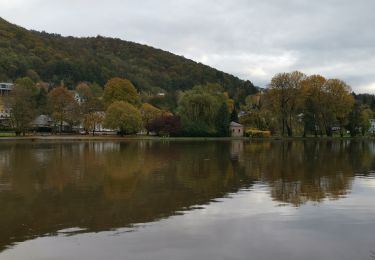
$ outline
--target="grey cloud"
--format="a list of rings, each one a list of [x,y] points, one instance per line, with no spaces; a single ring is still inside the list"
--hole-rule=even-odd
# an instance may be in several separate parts
[[[321,1],[299,0],[270,0],[266,1],[244,0],[209,0],[205,1],[193,0],[145,0],[141,1],[119,0],[95,1],[91,0],[66,0],[62,1],[40,0],[0,0],[0,16],[24,27],[75,36],[95,36],[99,34],[143,43],[170,51],[234,74],[244,79],[249,79],[259,86],[265,86],[274,74],[285,71],[298,70],[311,74],[320,73],[327,77],[341,78],[348,82],[356,92],[375,92],[375,36],[373,29],[375,17],[372,13],[375,8],[375,2],[371,0],[329,0]]]

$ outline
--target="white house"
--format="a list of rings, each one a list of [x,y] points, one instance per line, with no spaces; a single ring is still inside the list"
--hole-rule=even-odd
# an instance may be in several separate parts
[[[375,119],[370,119],[370,127],[369,132],[373,134],[375,134]]]
[[[10,93],[14,86],[14,84],[10,83],[0,83],[0,94],[1,96],[8,95]]]

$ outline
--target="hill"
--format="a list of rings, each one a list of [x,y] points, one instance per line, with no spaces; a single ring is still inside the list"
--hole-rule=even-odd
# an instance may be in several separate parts
[[[95,82],[103,86],[108,79],[117,76],[127,78],[141,91],[157,92],[161,90],[172,91],[189,89],[198,84],[211,83],[221,83],[233,98],[238,99],[256,91],[252,83],[248,81],[244,81],[232,75],[217,70],[210,67],[159,49],[123,40],[99,36],[86,38],[66,37],[56,34],[51,34],[44,32],[31,31],[10,23],[0,18],[0,81],[10,81],[22,76],[28,76],[36,80],[40,80],[54,84],[58,84],[63,80],[66,86],[72,87],[82,81]]]

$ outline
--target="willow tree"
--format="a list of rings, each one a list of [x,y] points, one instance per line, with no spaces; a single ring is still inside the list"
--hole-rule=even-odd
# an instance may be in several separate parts
[[[181,117],[182,122],[182,126],[186,133],[190,135],[213,135],[222,134],[222,126],[217,123],[221,121],[225,122],[225,126],[229,120],[229,113],[231,103],[227,95],[222,90],[221,85],[211,84],[203,86],[196,86],[191,90],[181,93],[178,104],[178,112]],[[224,116],[223,119],[219,117]],[[227,109],[223,109],[224,106]],[[224,111],[226,115],[223,115]]]
[[[137,108],[130,104],[126,102],[122,101],[116,101],[109,106],[106,112],[104,123],[105,126],[112,129],[118,129],[121,135],[128,134],[134,134],[142,129],[142,117],[140,112]]]

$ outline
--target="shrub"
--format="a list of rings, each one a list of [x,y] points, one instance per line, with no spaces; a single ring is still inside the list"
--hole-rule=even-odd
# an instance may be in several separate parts
[[[247,129],[245,133],[246,137],[257,138],[269,138],[271,136],[271,132],[269,131],[264,131],[256,129]]]

